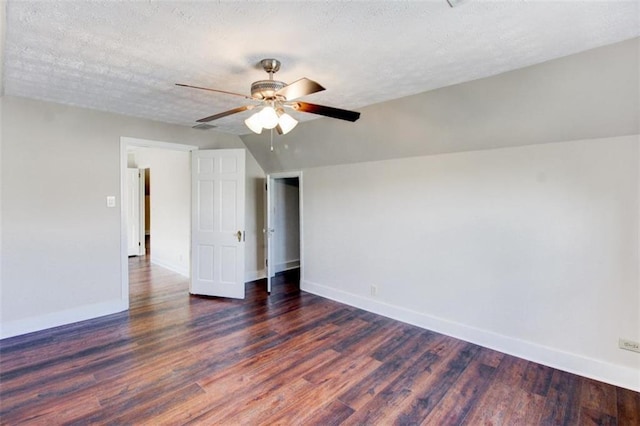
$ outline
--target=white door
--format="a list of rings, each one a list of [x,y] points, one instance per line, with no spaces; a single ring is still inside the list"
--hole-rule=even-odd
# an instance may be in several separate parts
[[[192,195],[191,274],[190,293],[194,294],[236,298],[245,298],[244,279],[244,229],[245,207],[245,151],[241,149],[229,149],[227,150],[200,150],[192,151]]]
[[[275,231],[274,226],[275,213],[273,210],[275,206],[274,199],[274,179],[271,175],[267,175],[266,195],[267,205],[267,213],[265,234],[267,250],[266,259],[267,291],[271,294],[271,281],[273,276],[275,275],[273,251],[273,240]]]
[[[141,222],[144,216],[141,210],[141,175],[139,169],[135,168],[128,168],[127,173],[127,192],[126,196],[127,228],[128,256],[136,256],[144,253],[142,252],[143,248],[141,236],[143,231],[143,227],[141,227]]]

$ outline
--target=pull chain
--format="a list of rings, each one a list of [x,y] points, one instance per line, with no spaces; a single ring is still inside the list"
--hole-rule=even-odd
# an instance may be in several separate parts
[[[273,142],[273,129],[271,129],[270,132],[270,151],[272,152],[274,151]]]

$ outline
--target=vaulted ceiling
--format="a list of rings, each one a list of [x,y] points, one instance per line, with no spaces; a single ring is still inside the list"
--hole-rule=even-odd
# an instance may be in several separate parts
[[[197,119],[245,104],[243,98],[178,87],[177,82],[249,94],[250,82],[267,77],[256,65],[261,58],[275,57],[283,63],[277,78],[288,83],[304,76],[320,82],[328,90],[306,97],[306,101],[356,110],[369,105],[512,70],[640,35],[640,7],[638,1],[468,1],[452,9],[445,0],[402,2],[349,2],[345,1],[305,2],[105,1],[8,1],[6,5],[6,37],[3,80],[6,94],[57,102],[190,126]],[[242,121],[250,114],[245,112],[214,121],[219,130],[239,135],[249,133]],[[311,114],[295,113],[297,119],[306,120],[318,117]]]

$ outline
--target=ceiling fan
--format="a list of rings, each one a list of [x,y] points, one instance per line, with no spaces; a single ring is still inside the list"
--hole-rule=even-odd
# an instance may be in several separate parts
[[[259,64],[269,75],[269,80],[257,80],[251,84],[251,96],[221,90],[176,83],[177,86],[192,88],[242,97],[259,103],[242,106],[197,120],[198,123],[207,123],[234,114],[261,107],[261,110],[245,120],[245,124],[256,133],[261,133],[263,129],[275,129],[280,134],[285,134],[292,130],[297,124],[296,120],[284,111],[289,108],[298,111],[354,122],[359,119],[361,113],[342,109],[300,101],[295,99],[311,94],[325,90],[320,84],[307,78],[302,78],[290,84],[273,79],[273,75],[280,69],[280,61],[273,59],[262,59]]]

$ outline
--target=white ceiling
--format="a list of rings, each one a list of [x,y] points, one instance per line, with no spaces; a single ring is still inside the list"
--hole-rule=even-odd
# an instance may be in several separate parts
[[[177,82],[249,94],[250,82],[267,77],[256,65],[261,58],[274,57],[281,60],[282,67],[276,78],[289,83],[304,76],[320,82],[328,90],[303,98],[307,101],[355,110],[364,106],[523,67],[640,35],[640,1],[470,1],[451,9],[445,0],[403,2],[297,1],[233,2],[181,1],[7,1],[4,75],[5,94],[57,102],[191,126],[197,119],[245,104],[242,98],[173,86]],[[245,112],[212,122],[222,131],[238,134],[249,133],[242,121],[251,113]],[[318,116],[299,113],[295,117],[305,120]]]

